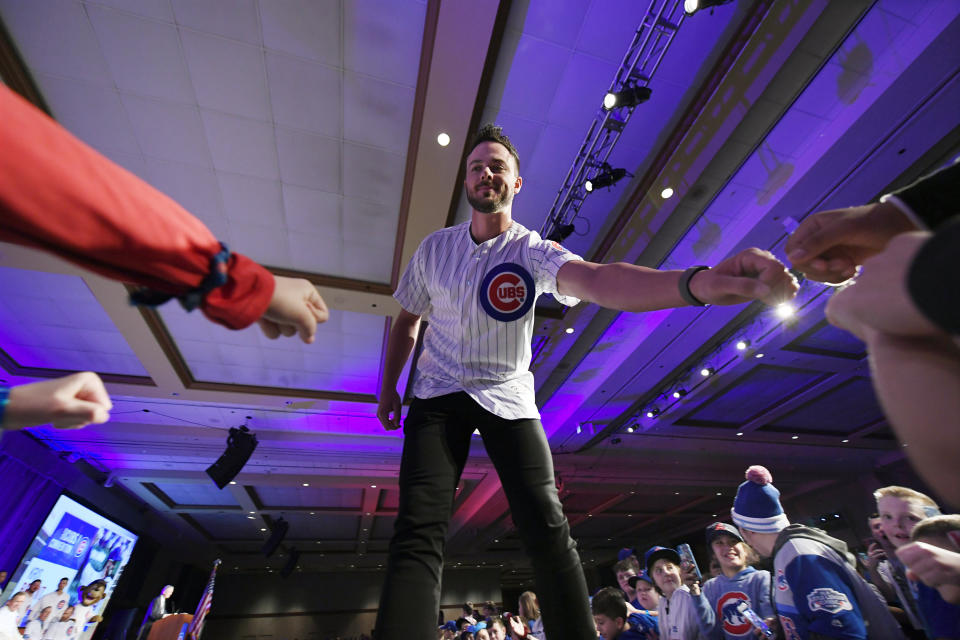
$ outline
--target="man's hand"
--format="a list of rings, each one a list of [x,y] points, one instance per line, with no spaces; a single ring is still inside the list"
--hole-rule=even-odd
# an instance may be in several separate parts
[[[908,270],[915,254],[931,235],[927,232],[913,232],[899,235],[891,241],[885,251],[865,261],[863,271],[854,283],[834,294],[826,305],[826,316],[831,323],[856,335],[867,343],[873,332],[906,337],[939,336],[945,334],[917,309],[908,292],[906,279]]]
[[[854,276],[858,265],[885,249],[890,240],[899,234],[917,230],[916,226],[891,203],[877,204],[818,212],[807,217],[789,237],[785,247],[787,255],[793,266],[811,279],[822,282],[840,283]]]
[[[921,542],[913,542],[897,549],[896,555],[908,568],[907,577],[913,580],[919,580],[930,586],[935,588],[947,585],[955,585],[960,586],[960,553],[959,553]],[[960,605],[960,598],[952,599],[952,604]]]
[[[264,334],[272,340],[282,334],[289,337],[298,333],[303,342],[310,344],[314,341],[318,324],[328,320],[329,312],[322,298],[313,284],[304,279],[275,276],[275,285],[274,292],[267,310],[257,322]]]
[[[694,275],[689,284],[692,294],[699,300],[705,303],[717,305],[733,305],[760,299],[770,306],[791,300],[796,294],[799,288],[796,279],[785,269],[784,265],[769,252],[751,247],[721,262],[712,269],[701,271]]]
[[[878,542],[874,542],[869,545],[867,555],[867,559],[865,563],[868,569],[872,572],[874,572],[881,561],[886,560],[886,554],[881,546]]]
[[[396,390],[381,391],[378,401],[377,417],[386,430],[395,430],[401,427],[402,400]]]
[[[94,372],[81,372],[57,379],[11,387],[2,427],[9,430],[52,423],[54,427],[71,429],[80,428],[92,423],[105,423],[109,418],[109,412],[112,408],[112,403],[101,379]]]

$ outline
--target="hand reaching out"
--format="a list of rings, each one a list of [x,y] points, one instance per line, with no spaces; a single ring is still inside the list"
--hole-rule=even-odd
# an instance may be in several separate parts
[[[264,334],[272,340],[282,334],[289,337],[299,333],[301,339],[308,344],[314,341],[318,324],[327,321],[329,313],[324,301],[313,284],[304,279],[275,276],[275,285],[274,292],[267,310],[257,322]]]
[[[858,265],[884,250],[892,238],[899,234],[917,230],[916,226],[891,203],[877,204],[818,212],[807,217],[789,237],[785,247],[787,255],[793,266],[811,279],[822,282],[840,283],[854,276]]]
[[[707,304],[722,305],[731,305],[760,300],[771,306],[791,300],[796,294],[799,288],[796,280],[786,269],[782,263],[769,252],[751,247],[719,263],[713,269],[697,272],[689,282],[691,292],[697,299]]]
[[[11,388],[1,428],[9,430],[52,423],[54,427],[71,429],[80,428],[92,423],[105,423],[109,418],[109,412],[112,408],[112,403],[101,379],[93,372],[83,372],[56,379],[22,385]]]

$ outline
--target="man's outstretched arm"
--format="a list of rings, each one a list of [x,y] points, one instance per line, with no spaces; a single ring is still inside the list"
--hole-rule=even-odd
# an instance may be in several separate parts
[[[559,292],[609,308],[624,311],[639,312],[686,306],[690,304],[681,294],[684,272],[676,270],[662,271],[625,263],[600,264],[586,261],[569,261],[558,270],[557,279]],[[772,305],[792,299],[798,289],[797,281],[771,253],[757,249],[747,249],[721,262],[713,268],[697,271],[687,281],[689,292],[695,300],[705,304],[730,305],[759,300]]]

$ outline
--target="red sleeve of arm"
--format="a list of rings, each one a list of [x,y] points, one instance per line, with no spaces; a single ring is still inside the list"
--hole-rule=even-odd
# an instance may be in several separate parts
[[[176,295],[197,288],[210,269],[210,258],[220,251],[219,243],[205,225],[167,196],[90,148],[12,91],[0,84],[0,240],[43,249],[108,277]],[[274,278],[267,270],[243,255],[232,254],[228,265],[228,283],[208,293],[201,308],[208,319],[233,329],[247,327],[264,313],[273,294]]]

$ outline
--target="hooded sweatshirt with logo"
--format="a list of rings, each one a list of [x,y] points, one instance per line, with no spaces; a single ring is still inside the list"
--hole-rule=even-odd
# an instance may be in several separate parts
[[[710,640],[753,640],[754,634],[752,624],[735,609],[741,601],[746,601],[749,607],[762,618],[774,616],[775,611],[771,601],[769,572],[748,567],[731,577],[721,575],[706,581],[701,588],[701,595],[692,599],[699,618],[701,635]]]

